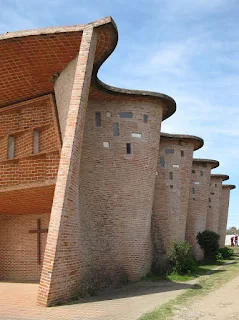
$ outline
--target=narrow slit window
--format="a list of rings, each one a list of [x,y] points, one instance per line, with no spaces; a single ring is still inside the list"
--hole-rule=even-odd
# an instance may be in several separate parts
[[[113,126],[113,135],[115,136],[119,136],[119,123],[114,123]]]
[[[126,143],[126,152],[127,154],[131,154],[131,144],[130,143]]]
[[[169,179],[172,180],[173,180],[173,172],[169,172]]]
[[[120,112],[120,118],[133,118],[133,113],[131,112]]]
[[[192,188],[192,194],[195,194],[195,188]]]
[[[200,174],[200,176],[203,176],[203,171],[201,169]]]
[[[97,127],[101,127],[101,113],[100,112],[96,112],[95,115],[96,128]]]
[[[209,203],[211,203],[211,198],[209,198]]]
[[[181,150],[181,157],[184,157],[184,152],[185,151]]]
[[[13,136],[9,136],[8,139],[8,159],[13,159],[15,155],[15,137]]]
[[[165,161],[163,157],[160,157],[160,167],[164,168],[165,166]]]
[[[39,130],[35,129],[33,133],[33,152],[34,154],[39,153],[40,147],[39,149],[40,143],[40,134]]]
[[[148,123],[148,115],[144,114],[143,118],[143,122],[146,123]]]

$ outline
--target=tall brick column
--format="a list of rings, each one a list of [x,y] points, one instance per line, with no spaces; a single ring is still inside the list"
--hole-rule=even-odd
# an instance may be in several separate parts
[[[230,190],[234,189],[237,187],[234,185],[230,185],[224,184],[226,185],[222,185],[222,189],[220,201],[220,208],[219,225],[218,232],[220,236],[219,243],[220,248],[223,248],[225,245],[226,232],[228,216],[229,203],[230,195]]]
[[[64,106],[69,109],[66,124],[59,168],[51,216],[42,272],[38,297],[38,303],[43,306],[49,306],[72,298],[77,295],[81,288],[81,281],[84,271],[84,257],[80,237],[78,191],[80,160],[85,117],[87,107],[90,83],[95,53],[97,37],[92,26],[86,26],[84,29],[75,71],[73,85],[69,105]]]
[[[198,233],[204,231],[206,228],[207,215],[208,205],[208,196],[210,188],[211,169],[215,168],[219,166],[219,162],[214,160],[202,159],[193,159],[191,179],[191,184],[189,200],[188,209],[185,239],[189,242],[192,247],[193,253],[197,260],[203,260],[203,253],[198,244],[197,243],[196,237]]]
[[[228,180],[230,176],[218,174],[212,174],[211,176],[210,185],[210,189],[208,203],[207,218],[206,229],[218,233],[219,224],[220,208],[220,202],[222,190],[222,181]]]
[[[203,147],[203,141],[201,138],[193,136],[168,134],[161,134],[157,170],[154,198],[152,222],[154,249],[154,255],[155,263],[160,264],[160,261],[165,257],[162,256],[174,241],[184,240],[185,236],[186,223],[190,185],[192,163],[193,159],[193,151]]]

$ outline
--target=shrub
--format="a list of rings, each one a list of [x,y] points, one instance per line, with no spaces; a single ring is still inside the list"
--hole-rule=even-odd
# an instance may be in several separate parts
[[[233,249],[226,247],[222,248],[219,249],[219,254],[221,254],[221,259],[230,259],[234,254],[234,253]]]
[[[195,265],[195,261],[192,255],[191,251],[191,247],[188,242],[184,241],[180,241],[172,244],[168,252],[167,251],[167,255],[169,259],[171,267],[173,272],[178,272],[176,273],[183,274],[190,273]]]
[[[220,237],[218,234],[212,231],[208,230],[204,230],[201,234],[201,232],[199,232],[196,238],[198,243],[203,250],[204,252],[205,259],[212,260],[216,260],[217,255],[219,251],[219,243],[218,241]]]

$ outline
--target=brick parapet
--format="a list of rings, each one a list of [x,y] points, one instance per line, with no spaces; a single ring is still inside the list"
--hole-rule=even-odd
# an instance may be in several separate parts
[[[204,231],[206,228],[207,215],[208,205],[208,198],[210,187],[211,169],[219,166],[219,162],[214,160],[202,159],[193,159],[192,167],[191,180],[191,184],[189,200],[187,217],[186,232],[185,239],[189,242],[192,247],[193,253],[196,259],[201,260],[203,259],[203,253],[198,244],[197,243],[196,237],[198,233]]]

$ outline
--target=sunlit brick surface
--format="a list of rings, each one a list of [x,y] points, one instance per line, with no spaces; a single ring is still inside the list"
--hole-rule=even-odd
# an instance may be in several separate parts
[[[222,188],[220,200],[220,210],[219,223],[218,232],[220,236],[219,242],[220,248],[223,248],[225,245],[226,231],[228,216],[229,203],[230,195],[230,190],[234,189],[236,187],[233,185],[228,185],[224,184],[226,185],[222,185]]]
[[[220,204],[222,189],[222,183],[225,179],[226,180],[230,178],[227,176],[215,174],[216,175],[211,175],[209,196],[208,208],[207,212],[207,216],[206,229],[218,233],[219,229],[219,224],[220,208]]]
[[[157,173],[154,196],[153,215],[153,233],[155,256],[156,261],[160,261],[161,255],[164,254],[174,241],[184,240],[185,236],[186,223],[188,204],[193,153],[194,149],[197,149],[202,146],[201,138],[176,135],[165,135],[161,134],[160,145],[158,159]]]
[[[192,167],[190,195],[189,198],[188,211],[186,227],[186,239],[192,247],[193,253],[195,257],[199,260],[203,259],[203,253],[198,244],[196,239],[197,233],[206,230],[207,213],[209,202],[208,200],[210,191],[210,187],[211,169],[216,167],[220,164],[216,161],[212,160],[194,159]]]

